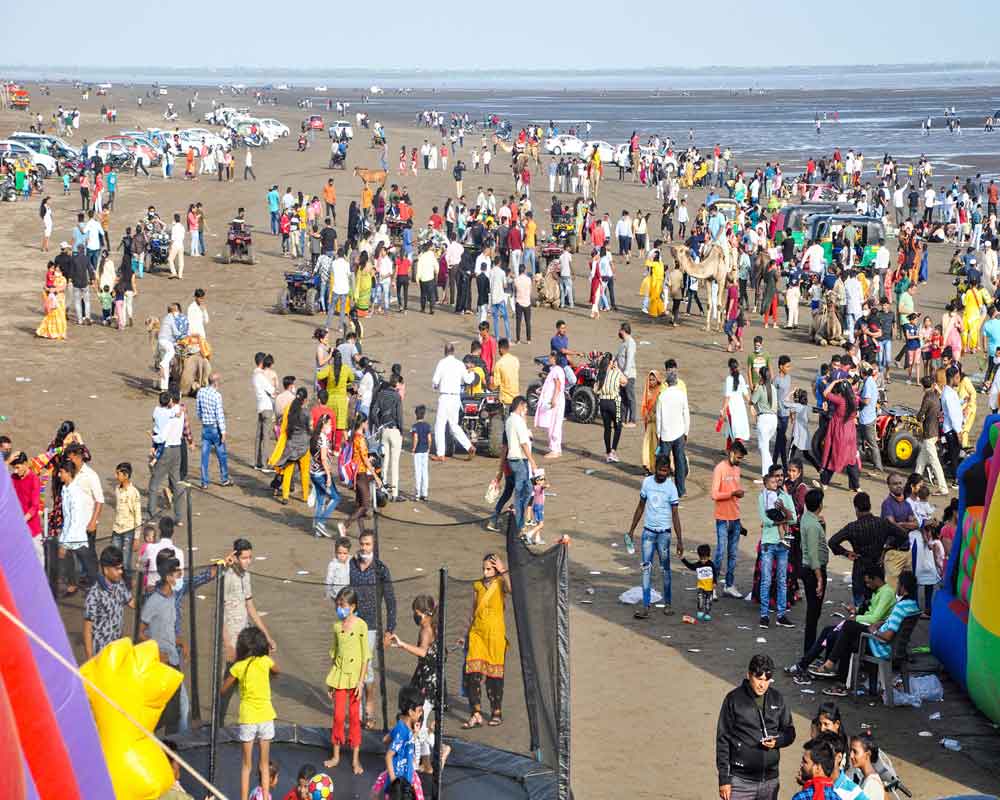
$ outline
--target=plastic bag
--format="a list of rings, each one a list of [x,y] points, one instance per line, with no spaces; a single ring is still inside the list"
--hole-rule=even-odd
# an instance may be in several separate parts
[[[490,505],[495,505],[501,494],[501,489],[499,481],[493,479],[488,486],[485,495],[485,502]]]
[[[925,702],[942,701],[944,697],[943,687],[940,681],[935,674],[914,676],[910,678],[910,686],[911,692]]]
[[[905,692],[899,689],[892,688],[888,690],[893,692],[893,704],[896,706],[906,705],[918,708],[922,705],[922,700],[918,695]],[[885,699],[883,695],[883,700]]]
[[[620,602],[627,605],[636,605],[642,603],[642,586],[637,586],[629,589],[622,593],[619,597]],[[662,602],[662,595],[654,589],[651,589],[651,603],[654,604]]]

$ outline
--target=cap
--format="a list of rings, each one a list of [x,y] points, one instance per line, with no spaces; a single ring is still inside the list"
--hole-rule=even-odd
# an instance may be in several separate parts
[[[60,249],[70,249],[70,245],[67,241],[63,241],[59,244]]]

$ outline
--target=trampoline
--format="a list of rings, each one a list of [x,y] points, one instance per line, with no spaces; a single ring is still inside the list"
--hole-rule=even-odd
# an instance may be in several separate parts
[[[483,745],[445,738],[453,749],[443,773],[442,793],[451,798],[475,797],[479,800],[554,800],[559,796],[555,773],[534,759]],[[278,798],[293,785],[299,769],[307,763],[315,766],[317,772],[326,772],[334,780],[334,796],[339,800],[369,800],[373,784],[385,767],[384,752],[381,734],[364,733],[361,756],[365,774],[356,777],[351,770],[350,750],[344,750],[339,765],[333,769],[323,767],[323,763],[330,755],[330,732],[328,728],[278,724],[270,750],[271,760],[279,766]],[[239,796],[241,747],[231,727],[220,731],[215,784],[227,797]],[[209,756],[209,732],[207,727],[193,734],[173,737],[183,757],[202,773],[207,775]],[[431,799],[434,790],[432,776],[423,775],[424,796]],[[182,785],[197,798],[197,783],[182,775]],[[256,785],[257,764],[255,759],[251,785]]]

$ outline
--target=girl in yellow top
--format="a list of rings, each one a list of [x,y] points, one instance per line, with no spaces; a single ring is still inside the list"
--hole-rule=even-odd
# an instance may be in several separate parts
[[[326,678],[328,693],[335,704],[332,731],[332,758],[324,762],[326,767],[333,768],[339,763],[341,746],[345,741],[344,733],[345,707],[349,713],[349,729],[347,743],[352,749],[352,766],[354,774],[360,775],[364,772],[360,762],[361,729],[360,710],[360,701],[371,655],[368,643],[368,625],[357,615],[358,597],[354,589],[345,586],[338,594],[336,599],[338,620],[333,627],[333,639],[330,652],[332,666]]]
[[[241,631],[236,642],[236,661],[232,666],[221,688],[221,696],[225,696],[235,683],[239,682],[240,696],[238,735],[242,745],[241,786],[240,799],[248,797],[254,741],[259,741],[261,786],[270,786],[269,753],[270,742],[274,737],[274,722],[276,715],[271,699],[270,676],[281,672],[270,656],[270,647],[267,637],[259,627],[249,626]],[[270,793],[264,792],[264,800],[270,800]]]
[[[486,691],[491,707],[490,726],[499,726],[502,722],[502,705],[505,658],[507,644],[504,613],[505,597],[511,590],[508,572],[496,554],[487,554],[483,561],[483,578],[473,584],[474,602],[467,638],[467,652],[465,666],[465,686],[470,705],[471,714],[469,720],[461,726],[466,729],[483,726],[481,710],[481,686],[485,676]]]

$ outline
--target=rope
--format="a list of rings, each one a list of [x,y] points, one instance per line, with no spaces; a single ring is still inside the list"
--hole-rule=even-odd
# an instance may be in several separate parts
[[[453,527],[467,525],[479,524],[489,521],[493,518],[492,514],[467,520],[451,522],[433,523],[420,522],[409,520],[405,520],[386,515],[382,512],[379,512],[379,516],[387,521],[391,521],[413,527]]]
[[[76,677],[126,719],[145,736],[156,744],[163,752],[176,761],[206,789],[219,800],[228,800],[225,796],[202,776],[177,753],[164,744],[115,701],[108,696],[95,684],[87,678],[71,663],[0,603],[0,613],[47,653],[57,662]]]

